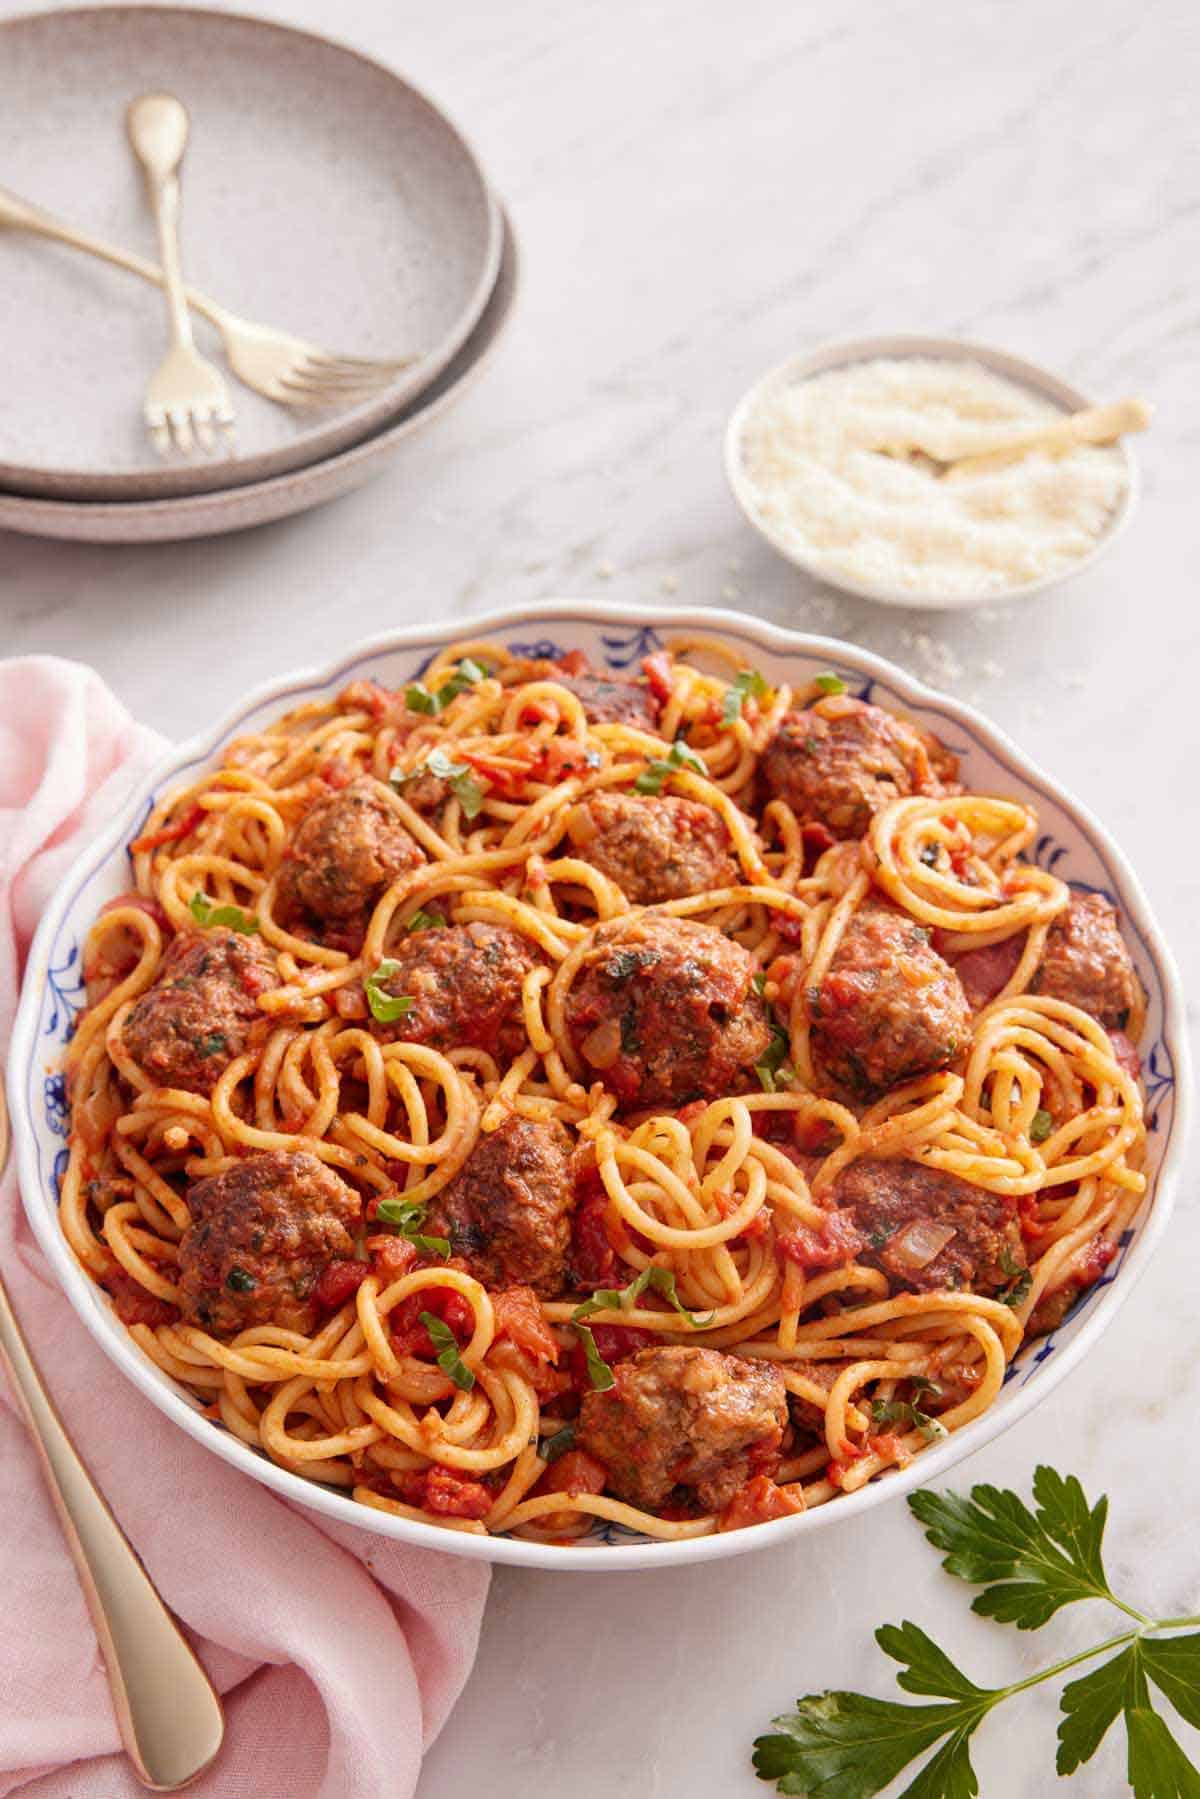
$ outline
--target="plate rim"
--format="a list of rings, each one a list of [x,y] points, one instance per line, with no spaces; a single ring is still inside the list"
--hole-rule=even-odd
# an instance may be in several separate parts
[[[950,612],[1023,600],[1076,579],[1104,555],[1125,531],[1137,509],[1141,493],[1140,466],[1125,436],[1118,441],[1126,473],[1126,487],[1105,531],[1085,556],[1058,572],[991,593],[965,596],[903,591],[829,570],[788,542],[782,531],[759,512],[741,453],[746,424],[755,405],[775,387],[795,384],[838,367],[875,359],[920,356],[941,360],[976,360],[989,371],[1067,408],[1079,409],[1097,404],[1094,398],[1052,370],[1007,349],[966,338],[905,331],[824,340],[807,350],[793,353],[763,373],[742,393],[726,423],[722,443],[724,473],[734,499],[748,524],[788,563],[828,587],[887,606]]]
[[[252,472],[226,487],[172,488],[167,484],[190,471],[187,463],[152,465],[120,475],[53,465],[0,462],[0,498],[74,502],[149,503],[154,500],[199,498],[235,492],[313,466],[358,445],[396,413],[415,403],[461,350],[480,321],[499,277],[505,244],[505,216],[475,144],[454,115],[423,88],[391,64],[336,36],[249,12],[195,4],[171,5],[159,0],[102,0],[98,3],[32,9],[0,19],[0,46],[4,33],[36,23],[144,15],[250,27],[286,37],[305,39],[357,62],[407,91],[447,132],[471,170],[485,208],[486,230],[476,281],[449,330],[380,395],[334,415],[289,443],[245,457],[190,465],[195,471],[230,468]],[[27,486],[29,481],[79,483],[73,493],[56,496]],[[241,387],[219,351],[214,351],[236,392]]]
[[[844,1522],[932,1481],[1028,1416],[1077,1367],[1115,1318],[1158,1247],[1169,1223],[1191,1123],[1190,1057],[1182,986],[1172,953],[1150,909],[1141,881],[1119,846],[1088,808],[972,706],[937,691],[893,663],[852,643],[790,629],[725,607],[703,609],[704,627],[785,655],[802,655],[856,668],[919,706],[933,709],[969,730],[992,756],[1013,766],[1029,784],[1051,793],[1119,879],[1122,903],[1137,926],[1162,985],[1163,1039],[1174,1068],[1173,1119],[1148,1208],[1120,1270],[1076,1332],[1001,1408],[994,1408],[909,1464],[834,1504],[750,1529],[669,1543],[608,1544],[592,1548],[551,1546],[509,1537],[477,1537],[374,1511],[279,1467],[200,1416],[179,1396],[98,1301],[42,1194],[26,1096],[50,951],[79,880],[88,880],[121,849],[148,796],[195,762],[209,760],[249,714],[314,686],[333,690],[352,665],[365,659],[452,642],[466,631],[473,637],[550,621],[685,631],[695,620],[681,608],[562,599],[505,607],[444,622],[406,626],[362,640],[327,665],[297,669],[258,684],[208,727],[166,751],[138,781],[119,811],[70,865],[42,916],[27,958],[8,1058],[7,1085],[20,1190],[29,1224],[70,1304],[103,1351],[150,1401],[198,1442],[280,1495],[336,1520],[395,1540],[471,1559],[571,1573],[678,1567],[750,1553]]]
[[[510,328],[524,279],[523,255],[509,212],[500,204],[503,228],[501,268],[475,331],[479,331],[508,271],[508,293],[494,332],[448,384],[429,399],[429,389],[411,401],[400,418],[347,447],[313,463],[241,486],[210,492],[145,499],[91,500],[15,494],[0,490],[0,529],[61,541],[125,543],[185,541],[206,534],[217,535],[278,521],[334,499],[361,483],[335,484],[338,474],[385,456],[424,426],[440,418],[488,366]],[[168,532],[146,538],[52,532],[56,520],[103,521],[119,524],[149,518],[165,522],[178,516],[186,525],[211,512],[218,518],[224,511],[308,486],[323,489],[332,477],[335,489],[260,518],[224,525],[215,522],[210,533],[196,529],[177,537]],[[457,354],[462,358],[471,347],[472,332]]]

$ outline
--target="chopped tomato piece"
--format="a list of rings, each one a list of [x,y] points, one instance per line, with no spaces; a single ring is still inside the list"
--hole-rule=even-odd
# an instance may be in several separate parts
[[[581,676],[589,673],[589,664],[585,653],[579,649],[569,651],[558,658],[554,666],[572,678]]]
[[[608,1471],[601,1462],[583,1450],[571,1449],[549,1465],[537,1485],[537,1493],[561,1492],[570,1496],[582,1494],[601,1494],[608,1480]]]
[[[138,1324],[154,1327],[178,1322],[180,1314],[175,1305],[156,1296],[123,1269],[118,1268],[105,1274],[103,1284],[113,1299],[117,1316],[127,1327]]]
[[[439,1466],[433,1466],[427,1469],[393,1476],[393,1483],[406,1503],[438,1515],[480,1520],[490,1511],[495,1497],[488,1488],[479,1481],[467,1478],[456,1471]]]
[[[534,1291],[529,1286],[516,1286],[492,1295],[497,1338],[507,1338],[536,1361],[554,1363],[558,1360],[559,1344],[543,1315],[541,1305]]]
[[[175,822],[135,839],[129,846],[131,852],[136,854],[161,847],[166,844],[181,840],[195,831],[206,815],[205,808],[195,803]]]
[[[161,930],[169,931],[170,927],[166,913],[157,899],[133,890],[117,896],[100,908],[100,917],[117,909],[130,908],[141,911],[154,920]]]
[[[661,703],[666,704],[669,700],[673,691],[674,681],[671,660],[666,651],[659,651],[643,659],[642,666],[650,690]]]
[[[362,1021],[368,1017],[368,1008],[364,989],[360,983],[354,983],[347,986],[334,989],[330,997],[333,1009],[339,1018],[348,1021]]]
[[[437,1353],[426,1328],[419,1315],[426,1311],[447,1324],[460,1346],[469,1342],[474,1330],[474,1313],[468,1302],[455,1289],[438,1287],[413,1294],[401,1302],[392,1315],[390,1334],[391,1347],[398,1356],[413,1355],[433,1360]]]
[[[793,1225],[777,1237],[776,1250],[780,1258],[794,1263],[806,1272],[839,1266],[853,1259],[863,1245],[864,1239],[850,1217],[839,1211],[831,1211],[819,1233],[803,1225]]]
[[[1108,1032],[1113,1048],[1115,1058],[1119,1065],[1134,1081],[1140,1074],[1141,1065],[1139,1053],[1133,1043],[1123,1031],[1113,1029]]]
[[[328,759],[317,771],[319,780],[335,791],[339,791],[349,786],[359,772],[355,766],[342,757],[335,756]]]
[[[576,1183],[577,1202],[572,1221],[572,1270],[575,1285],[585,1290],[614,1285],[617,1259],[608,1229],[609,1201],[597,1168],[593,1167],[580,1175]]]
[[[319,1308],[328,1311],[335,1311],[353,1295],[371,1271],[368,1262],[355,1260],[332,1261],[325,1267],[314,1288],[314,1299]]]
[[[725,1532],[799,1513],[806,1509],[802,1493],[798,1485],[777,1486],[766,1474],[757,1474],[742,1485],[720,1514],[717,1530]]]
[[[1021,1233],[1026,1240],[1035,1241],[1045,1235],[1050,1226],[1039,1221],[1038,1195],[1031,1193],[1019,1196],[1018,1205]]]
[[[411,1271],[418,1259],[416,1247],[404,1237],[391,1233],[382,1233],[366,1238],[366,1248],[370,1257],[372,1271],[384,1287]],[[377,1207],[377,1200],[368,1203]]]
[[[634,1327],[593,1324],[591,1327],[600,1358],[611,1366],[629,1357],[658,1340],[653,1332]],[[583,1345],[580,1341],[572,1351],[571,1370],[578,1388],[586,1393],[592,1386]]]

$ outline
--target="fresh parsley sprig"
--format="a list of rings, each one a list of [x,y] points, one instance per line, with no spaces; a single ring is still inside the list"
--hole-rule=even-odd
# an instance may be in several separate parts
[[[389,1198],[379,1201],[376,1213],[376,1219],[407,1240],[423,1253],[448,1259],[451,1252],[450,1239],[440,1236],[423,1234],[421,1228],[426,1218],[426,1206],[420,1202]]]
[[[389,777],[390,783],[398,792],[406,784],[427,774],[445,781],[459,801],[460,807],[468,820],[473,820],[483,807],[488,789],[477,777],[468,763],[455,761],[439,748],[435,748],[411,769],[404,771],[394,769]]]
[[[666,758],[651,758],[646,767],[635,779],[634,786],[638,792],[650,795],[659,795],[666,779],[683,767],[707,777],[707,767],[703,758],[682,740],[675,740]]]
[[[416,1003],[414,996],[405,994],[397,995],[390,993],[384,984],[402,972],[402,965],[397,959],[387,958],[380,962],[366,982],[364,989],[369,1009],[376,1021],[383,1023],[395,1022],[412,1011]]]
[[[666,1298],[671,1307],[692,1326],[702,1328],[711,1323],[714,1314],[710,1313],[703,1318],[684,1307],[677,1294],[675,1273],[656,1264],[649,1264],[622,1289],[596,1289],[589,1300],[576,1307],[572,1314],[572,1322],[579,1322],[600,1311],[629,1309],[649,1287]]]
[[[432,691],[421,681],[410,684],[405,691],[406,709],[434,717],[440,715],[460,693],[488,678],[488,670],[468,656],[460,660],[453,674]]]
[[[244,912],[241,908],[231,904],[214,904],[203,890],[197,889],[193,894],[189,903],[189,910],[194,920],[204,928],[212,926],[225,927],[246,935],[256,934],[260,931],[257,918]]]
[[[458,1389],[469,1392],[475,1385],[475,1374],[462,1360],[457,1340],[447,1324],[433,1313],[423,1310],[419,1315],[420,1321],[426,1328],[436,1353],[437,1364]]]
[[[758,670],[749,668],[740,671],[729,685],[724,696],[722,710],[722,723],[727,726],[732,724],[742,715],[747,697],[760,699],[770,691],[764,678]]]
[[[970,1757],[970,1738],[989,1713],[1004,1701],[1086,1662],[1108,1657],[1062,1690],[1056,1768],[1067,1776],[1089,1761],[1118,1716],[1126,1730],[1128,1782],[1136,1799],[1200,1799],[1200,1775],[1151,1701],[1153,1684],[1186,1723],[1200,1729],[1200,1633],[1163,1635],[1200,1625],[1200,1616],[1153,1620],[1118,1598],[1109,1584],[1101,1555],[1108,1500],[1090,1506],[1078,1481],[1042,1466],[1033,1477],[1033,1510],[1014,1492],[977,1484],[968,1497],[922,1490],[907,1501],[934,1546],[947,1552],[942,1565],[950,1574],[984,1588],[972,1604],[977,1613],[1027,1629],[1040,1628],[1064,1605],[1087,1599],[1101,1599],[1132,1619],[1134,1627],[1004,1687],[977,1686],[917,1624],[885,1625],[875,1633],[881,1650],[901,1665],[899,1687],[938,1702],[916,1706],[841,1690],[807,1695],[754,1744],[754,1770],[786,1795],[809,1795],[811,1799],[872,1799],[926,1751],[934,1750],[901,1799],[974,1799],[980,1788]]]

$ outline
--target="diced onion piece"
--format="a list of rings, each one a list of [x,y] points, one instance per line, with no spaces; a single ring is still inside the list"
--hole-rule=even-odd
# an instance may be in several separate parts
[[[565,822],[567,833],[576,847],[585,848],[593,842],[597,834],[597,827],[589,808],[585,806],[575,806],[568,811]]]
[[[617,1060],[621,1052],[621,1029],[619,1019],[609,1019],[596,1026],[583,1040],[580,1046],[580,1052],[585,1060],[593,1067],[602,1070],[610,1068]]]
[[[907,1269],[919,1270],[927,1267],[956,1235],[955,1228],[916,1219],[889,1241],[888,1248],[891,1257]]]

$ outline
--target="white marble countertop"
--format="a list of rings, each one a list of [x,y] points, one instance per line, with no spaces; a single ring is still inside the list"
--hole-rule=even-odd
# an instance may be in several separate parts
[[[987,712],[1101,815],[1138,867],[1192,992],[1200,992],[1197,748],[1200,327],[1192,272],[1200,260],[1200,155],[1194,125],[1200,34],[1190,0],[1044,0],[1036,7],[966,7],[956,0],[883,0],[876,5],[700,7],[681,1],[407,7],[362,0],[337,16],[342,33],[424,82],[473,133],[515,218],[526,256],[526,286],[509,340],[476,390],[364,491],[307,517],[245,535],[175,547],[103,550],[0,535],[0,649],[87,659],[145,720],[174,735],[192,730],[282,664],[325,661],[341,644],[408,620],[569,593],[696,607],[724,602],[871,646]],[[1006,1679],[1087,1638],[1089,1619],[1069,1613],[1034,1641],[977,1621],[899,1504],[787,1548],[677,1574],[579,1578],[498,1571],[473,1681],[427,1763],[419,1799],[525,1799],[533,1791],[603,1799],[629,1785],[645,1799],[761,1794],[747,1764],[751,1738],[798,1693],[833,1684],[891,1688],[872,1629],[911,1616],[965,1657],[980,1680]],[[763,367],[828,336],[906,329],[969,335],[1044,361],[1098,396],[1145,392],[1160,412],[1141,448],[1145,496],[1132,529],[1097,569],[1043,601],[945,619],[841,599],[780,564],[745,528],[722,483],[720,428],[738,393]],[[1170,1241],[1093,1357],[1039,1411],[954,1476],[1022,1484],[1045,1458],[1113,1496],[1110,1558],[1137,1604],[1191,1611],[1200,1581],[1200,1550],[1187,1530],[1199,1478],[1200,1324],[1194,1297],[1200,1214],[1185,1178]],[[1023,1799],[1051,1790],[1055,1701],[1036,1695],[977,1739],[984,1794]],[[1115,1741],[1069,1790],[1093,1796],[1125,1790]],[[320,0],[256,1],[259,9],[318,27],[330,17]]]

